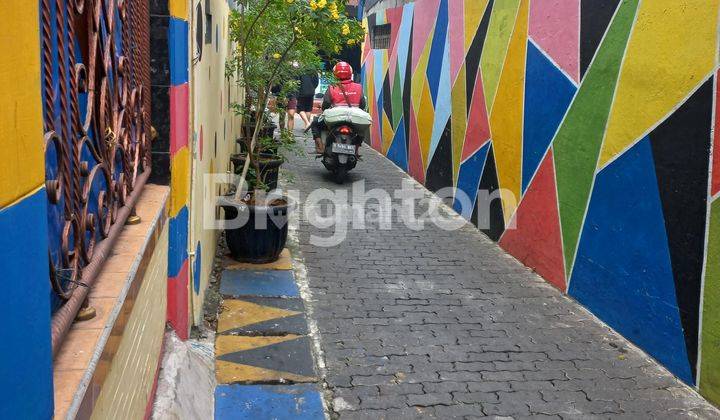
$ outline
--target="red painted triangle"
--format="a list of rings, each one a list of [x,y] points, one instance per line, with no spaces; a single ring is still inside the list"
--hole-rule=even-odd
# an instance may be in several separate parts
[[[411,110],[410,115],[409,127],[410,127],[409,139],[408,162],[408,167],[410,175],[423,185],[425,181],[425,171],[423,165],[419,141],[419,137],[416,119],[414,110]]]
[[[468,124],[462,154],[463,161],[475,153],[489,140],[491,135],[484,94],[483,84],[481,78],[480,70],[478,70],[475,86],[471,102],[471,106],[468,118]],[[457,83],[464,83],[464,81],[460,81]]]
[[[361,49],[363,50],[362,55],[362,63],[364,64],[368,61],[368,57],[372,57],[370,53],[374,50],[371,48],[370,37],[369,32],[367,32],[365,36],[364,43],[364,47]]]
[[[403,7],[398,7],[389,9],[385,10],[386,20],[387,23],[391,24],[391,35],[390,40],[389,51],[395,51],[395,46],[402,20],[403,11]]]
[[[374,94],[367,98],[368,100],[368,110],[372,118],[372,124],[370,128],[370,144],[372,148],[378,151],[381,151],[382,140],[380,130],[380,121],[378,117],[378,105]],[[374,84],[372,72],[373,68],[371,59],[368,65],[366,72],[367,77],[366,84]]]
[[[418,65],[420,58],[437,19],[440,0],[416,0],[414,8],[414,14],[413,21],[411,67],[413,73]]]
[[[552,284],[562,290],[566,291],[566,286],[563,253],[557,198],[552,150],[546,156],[512,220],[515,224],[515,228],[509,227],[498,244],[509,253],[536,272]]]

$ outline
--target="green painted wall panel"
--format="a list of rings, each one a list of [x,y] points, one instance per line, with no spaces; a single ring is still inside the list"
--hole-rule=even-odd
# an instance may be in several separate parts
[[[612,22],[607,34],[599,49],[596,57],[589,69],[563,123],[558,131],[554,143],[554,149],[560,212],[567,272],[570,273],[579,235],[593,180],[598,156],[601,146],[625,49],[631,30],[639,0],[624,0]]]

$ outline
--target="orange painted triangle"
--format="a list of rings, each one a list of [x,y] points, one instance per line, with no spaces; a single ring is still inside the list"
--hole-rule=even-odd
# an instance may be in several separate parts
[[[524,264],[531,268],[545,279],[558,288],[565,291],[566,287],[563,252],[558,209],[553,157],[551,149],[544,159],[539,168],[508,228],[499,242],[500,246]]]

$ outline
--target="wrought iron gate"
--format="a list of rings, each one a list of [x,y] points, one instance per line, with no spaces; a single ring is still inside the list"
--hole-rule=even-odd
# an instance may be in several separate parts
[[[85,297],[97,270],[130,210],[150,171],[150,130],[149,13],[148,0],[41,0],[42,93],[46,154],[46,186],[48,201],[49,246],[48,257],[51,272],[53,319],[53,349],[65,333]]]

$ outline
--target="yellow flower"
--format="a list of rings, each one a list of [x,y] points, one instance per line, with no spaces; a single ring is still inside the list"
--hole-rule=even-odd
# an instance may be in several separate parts
[[[331,11],[331,18],[334,20],[338,20],[340,16],[339,15],[337,11],[333,11],[332,13]]]
[[[355,45],[356,41],[357,40],[351,39],[350,38],[347,42],[348,45]]]
[[[342,34],[344,35],[348,35],[350,33],[350,29],[347,23],[342,26]]]
[[[274,53],[273,56],[274,59],[279,59],[281,58],[281,54],[277,53]]]
[[[311,8],[313,11],[317,10],[317,2],[316,4],[315,0],[310,0],[310,2],[309,4]]]
[[[294,3],[294,0],[286,0],[288,4],[290,4]]]
[[[320,9],[324,8],[327,4],[327,0],[319,0],[317,3],[317,7]]]
[[[336,45],[334,48],[335,53],[339,53],[341,49],[340,48],[340,47]]]

